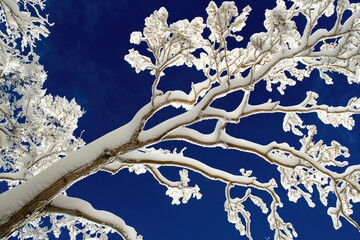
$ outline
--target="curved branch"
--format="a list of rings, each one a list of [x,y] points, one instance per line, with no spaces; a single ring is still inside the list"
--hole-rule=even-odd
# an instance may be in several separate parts
[[[101,225],[105,225],[112,228],[126,240],[136,240],[138,235],[135,229],[127,225],[124,220],[117,216],[112,213],[106,211],[94,209],[92,205],[86,201],[81,199],[67,196],[63,195],[58,195],[47,207],[46,205],[45,211],[75,216],[83,218],[87,220]]]
[[[256,180],[256,177],[252,177],[236,175],[211,167],[195,159],[179,155],[169,154],[163,154],[156,152],[145,153],[137,151],[133,151],[119,156],[122,162],[126,164],[149,164],[157,166],[171,166],[182,167],[191,170],[200,174],[206,177],[206,178],[223,182],[226,184],[230,183],[235,185],[242,186],[251,187],[268,192],[280,205],[280,199],[275,192],[274,189],[277,185],[272,180],[266,183],[262,183]]]
[[[271,151],[277,149],[282,149],[285,151],[293,150],[286,144],[280,144],[273,142],[267,145],[263,145],[246,140],[232,137],[224,132],[223,133],[223,129],[215,129],[213,133],[207,134],[203,134],[195,130],[188,128],[182,128],[167,135],[163,140],[178,140],[187,141],[193,144],[199,145],[207,147],[218,147],[229,148],[241,151],[248,152],[255,154],[272,164],[275,164],[289,168],[294,168],[300,163],[299,160],[294,159],[290,161],[287,159],[282,159],[270,154]]]
[[[266,145],[259,144],[246,140],[233,137],[223,131],[219,134],[217,128],[212,134],[203,134],[195,130],[188,128],[182,128],[167,135],[163,140],[178,140],[187,141],[193,144],[210,147],[218,146],[219,147],[229,148],[241,151],[248,152],[255,154],[272,164],[276,164],[283,167],[290,168],[294,168],[300,165],[300,159],[303,160],[319,171],[335,179],[341,178],[344,174],[334,172],[317,163],[316,160],[306,154],[291,147],[286,143],[280,143],[272,142]],[[279,150],[290,154],[295,157],[291,159],[287,158],[282,158],[272,153],[275,150]],[[356,184],[359,192],[360,192],[360,188],[359,184]]]
[[[178,187],[179,183],[180,182],[176,182],[168,180],[166,177],[164,177],[158,169],[158,168],[151,165],[148,165],[146,166],[149,171],[154,177],[158,182],[160,184],[167,187]]]

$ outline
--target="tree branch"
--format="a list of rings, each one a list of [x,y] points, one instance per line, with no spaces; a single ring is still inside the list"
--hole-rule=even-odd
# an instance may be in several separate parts
[[[136,151],[135,151],[117,156],[121,159],[121,163],[130,164],[141,164],[159,166],[171,166],[182,167],[193,171],[199,173],[209,179],[220,181],[226,184],[231,183],[235,185],[248,187],[252,187],[260,190],[264,190],[272,195],[276,199],[280,202],[280,199],[273,190],[276,185],[273,181],[266,183],[262,183],[256,180],[256,177],[250,177],[246,176],[234,175],[229,173],[209,166],[199,161],[189,157],[182,156],[178,154],[164,154],[157,152],[147,152],[147,153]]]
[[[91,204],[81,199],[67,196],[63,195],[58,195],[50,204],[45,207],[45,211],[50,212],[75,216],[83,218],[87,220],[98,224],[107,226],[112,228],[126,240],[136,240],[138,235],[134,228],[127,225],[124,220],[117,216],[112,213],[106,211],[94,209]]]

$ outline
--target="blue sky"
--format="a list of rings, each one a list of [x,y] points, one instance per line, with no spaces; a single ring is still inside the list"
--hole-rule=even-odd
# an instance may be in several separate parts
[[[170,22],[186,18],[191,19],[197,16],[204,16],[208,1],[198,0],[169,1],[121,0],[49,0],[47,10],[54,25],[51,29],[51,35],[38,44],[38,52],[48,74],[48,79],[45,85],[49,93],[76,99],[86,112],[80,121],[77,134],[84,130],[83,137],[86,142],[90,142],[108,132],[128,122],[139,109],[150,100],[151,79],[147,73],[137,74],[123,58],[129,49],[133,47],[129,42],[130,32],[143,30],[145,17],[162,6],[168,9]],[[224,210],[224,184],[210,181],[195,173],[190,173],[191,183],[199,185],[203,196],[201,200],[191,200],[187,205],[171,206],[171,198],[165,195],[166,189],[158,184],[149,174],[137,175],[123,171],[114,176],[104,173],[98,173],[77,183],[68,191],[69,195],[82,198],[92,203],[94,207],[110,211],[120,216],[148,240],[156,240],[241,239],[238,232],[233,225],[227,222],[227,216]],[[337,231],[333,230],[331,220],[320,203],[312,210],[302,199],[296,204],[286,201],[286,194],[280,186],[278,191],[285,205],[279,212],[285,220],[292,222],[299,235],[299,239],[358,239],[360,235],[351,225],[343,220],[343,227]],[[254,173],[261,180],[265,181],[277,174],[276,169],[252,155],[216,149],[204,149],[180,143],[166,143],[170,148],[188,146],[187,154],[197,156],[207,164],[235,173],[241,168],[249,169],[254,167]],[[294,102],[304,98],[306,91],[310,89],[322,91],[322,98],[318,101],[329,102],[335,105],[343,104],[352,96],[359,95],[360,90],[359,86],[347,86],[343,78],[335,79],[335,86],[326,86],[316,73],[311,78],[300,84],[298,88],[289,88],[285,96],[264,91],[266,85],[260,84],[255,97],[250,100],[254,103],[266,101],[269,97],[283,101]],[[292,134],[282,132],[282,114],[251,117],[243,120],[239,126],[229,126],[236,136],[266,144],[272,141],[292,141],[298,148],[299,144]],[[359,142],[359,125],[351,132],[341,127],[337,129],[319,124],[319,130],[329,144],[333,138],[352,149],[351,163],[360,163]],[[262,25],[265,9],[274,6],[274,1],[236,1],[240,10],[249,3],[253,9],[243,33],[246,42],[251,33],[265,30]],[[191,82],[203,76],[194,69],[184,68],[168,71],[164,83],[159,87],[170,88],[189,86]],[[252,215],[252,230],[254,239],[263,239],[274,236],[268,225],[265,215],[249,204]],[[178,169],[170,169],[165,173],[171,177],[176,177]],[[234,95],[218,105],[231,105]],[[356,206],[354,218],[360,222],[359,206]],[[109,239],[121,239],[113,234]],[[307,116],[306,121],[317,121]],[[67,239],[68,235],[62,234],[61,239]],[[233,193],[242,193],[241,188]],[[318,196],[315,192],[314,199]]]

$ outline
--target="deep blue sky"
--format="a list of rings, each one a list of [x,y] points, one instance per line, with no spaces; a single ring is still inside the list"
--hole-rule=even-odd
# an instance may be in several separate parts
[[[167,8],[170,15],[168,23],[185,18],[191,19],[199,15],[204,16],[208,1],[184,1],[106,0],[50,0],[46,11],[50,14],[50,20],[55,23],[48,38],[38,44],[38,52],[48,74],[48,79],[45,85],[49,93],[76,99],[86,112],[80,121],[78,133],[84,129],[83,138],[89,142],[118,127],[129,121],[140,107],[149,101],[152,83],[148,73],[137,74],[123,58],[130,47],[129,38],[131,31],[141,31],[144,26],[144,18],[162,6]],[[158,184],[149,174],[137,176],[125,170],[114,176],[104,173],[99,173],[83,180],[76,184],[68,191],[69,195],[80,197],[91,202],[95,208],[111,211],[120,216],[148,240],[157,240],[240,239],[238,231],[229,223],[223,207],[224,201],[224,184],[207,180],[194,173],[190,173],[191,184],[199,184],[203,197],[200,201],[192,200],[187,205],[171,206],[171,198],[165,196],[166,189]],[[310,209],[302,199],[296,204],[286,201],[286,194],[279,186],[278,191],[282,196],[285,207],[279,211],[284,219],[293,223],[299,235],[299,239],[358,239],[360,235],[351,225],[343,220],[343,228],[337,231],[333,230],[331,221],[322,205],[318,204],[315,209]],[[303,98],[306,90],[322,90],[321,101],[327,101],[334,105],[343,104],[352,96],[359,95],[360,89],[358,85],[346,89],[343,79],[335,79],[336,86],[325,86],[316,73],[311,78],[300,84],[298,88],[290,88],[285,97],[264,92],[264,85],[260,85],[256,97],[252,98],[253,103],[264,101],[269,97],[286,101],[297,102]],[[255,156],[216,149],[207,150],[192,147],[185,153],[197,156],[207,164],[237,173],[240,168],[253,169],[259,180],[268,181],[276,172],[275,168],[266,164]],[[282,114],[245,118],[239,126],[231,126],[234,135],[266,144],[272,141],[293,141],[298,148],[300,144],[292,138],[292,134],[282,132]],[[319,125],[319,131],[328,143],[334,139],[353,149],[351,161],[359,164],[359,150],[355,149],[359,144],[359,126],[350,132],[341,127],[335,130],[329,126]],[[249,3],[253,9],[243,33],[246,41],[252,32],[265,30],[262,25],[265,9],[273,6],[275,1],[243,1],[236,3],[240,10]],[[191,82],[203,76],[193,69],[182,68],[168,72],[161,88],[189,87]],[[263,239],[274,236],[268,226],[265,215],[249,204],[249,208],[252,212],[252,230],[254,239]],[[176,176],[177,168],[167,171],[168,176]],[[181,148],[185,144],[177,143],[166,146]],[[231,105],[235,95],[227,99],[225,105]],[[355,219],[360,221],[359,209],[357,205]],[[62,233],[62,239],[67,239],[68,235]],[[235,191],[233,197],[243,190]],[[109,239],[119,239],[114,235]],[[314,199],[318,196],[315,192]]]

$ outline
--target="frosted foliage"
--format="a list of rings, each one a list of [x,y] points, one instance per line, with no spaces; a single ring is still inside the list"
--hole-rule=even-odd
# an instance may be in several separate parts
[[[176,187],[168,187],[168,191],[167,189],[166,194],[167,195],[173,199],[171,203],[177,205],[178,205],[182,202],[183,204],[187,203],[190,199],[192,197],[197,199],[201,199],[202,195],[199,191],[200,191],[200,189],[197,184],[193,187],[189,187],[188,184],[191,181],[188,177],[188,171],[184,169],[179,171],[180,179],[180,181]]]
[[[133,49],[129,49],[129,54],[125,56],[125,60],[134,68],[138,74],[141,71],[148,69],[153,69],[154,67],[152,63],[150,58],[142,55],[137,51]]]
[[[168,14],[167,10],[165,8],[161,8],[145,19],[145,27],[142,33],[137,31],[132,33],[130,39],[130,43],[139,44],[144,41],[155,57],[155,63],[148,57],[133,49],[129,49],[129,54],[125,56],[125,60],[138,72],[145,70],[151,70],[151,73],[156,75],[160,74],[163,75],[163,70],[167,67],[185,65],[192,66],[194,57],[191,53],[203,45],[202,33],[205,26],[201,17],[198,17],[189,22],[188,20],[180,20],[174,23],[169,26],[167,22]]]
[[[76,239],[77,235],[81,234],[83,235],[83,239],[107,239],[107,235],[111,230],[110,228],[102,226],[99,227],[97,224],[92,223],[80,218],[77,218],[69,216],[54,216],[56,217],[52,217],[51,221],[53,225],[57,225],[56,227],[62,226],[66,226],[69,231],[69,235],[70,239]]]
[[[83,237],[83,239],[108,239],[107,234],[112,231],[110,228],[102,226],[97,225],[83,219],[59,214],[51,214],[46,218],[39,218],[34,221],[30,222],[22,228],[14,232],[12,236],[21,239],[36,239],[45,240],[49,239],[49,234],[51,233],[56,237],[54,238],[59,238],[63,228],[69,229],[68,235],[69,239],[75,239],[80,233]],[[50,225],[42,222],[44,221],[50,221]],[[64,232],[61,236],[64,237]]]
[[[355,122],[352,116],[353,115],[352,111],[359,111],[360,109],[360,98],[358,98],[354,97],[349,100],[347,106],[346,106],[350,111],[346,112],[336,113],[327,113],[323,111],[322,112],[318,112],[318,116],[321,121],[326,124],[330,124],[335,127],[341,126],[341,125],[351,131],[355,124]]]
[[[283,124],[283,128],[286,132],[291,130],[295,135],[302,136],[303,134],[299,128],[304,128],[303,123],[300,117],[295,113],[287,113],[284,118]]]
[[[77,119],[82,115],[82,111],[74,100],[68,101],[67,99],[47,94],[42,88],[42,84],[47,76],[41,66],[34,62],[26,64],[21,64],[14,66],[11,75],[4,75],[1,80],[0,87],[2,90],[0,94],[3,100],[7,99],[11,102],[0,102],[0,109],[1,129],[3,134],[1,147],[2,155],[0,168],[5,172],[19,172],[19,179],[13,180],[25,180],[37,174],[61,157],[83,145],[83,140],[73,137],[73,132],[77,127]]]
[[[129,170],[129,172],[133,172],[138,175],[141,174],[142,174],[146,173],[147,169],[146,171],[146,166],[145,166],[141,164],[137,164],[135,165],[134,165],[128,168]]]
[[[347,105],[340,111],[336,111],[336,109],[331,107],[318,111],[317,112],[318,117],[322,122],[326,124],[330,124],[335,127],[342,126],[351,131],[355,124],[355,121],[353,117],[354,111],[356,114],[360,109],[359,107],[360,99],[355,97],[349,100]],[[286,132],[291,130],[295,135],[302,136],[303,134],[301,130],[307,127],[303,123],[299,114],[291,112],[286,114],[283,121],[283,128]],[[307,98],[302,102],[302,106],[309,106],[316,107],[317,103],[316,99],[318,98],[318,94],[313,92],[307,92]],[[331,111],[326,111],[330,109]]]
[[[1,75],[6,75],[16,69],[22,69],[27,68],[29,71],[28,65],[23,65],[24,63],[29,62],[30,56],[37,58],[36,54],[32,51],[38,41],[43,37],[47,37],[49,33],[47,28],[48,22],[47,17],[43,17],[43,11],[45,7],[45,0],[2,0],[0,3],[0,71]],[[41,78],[41,73],[38,77]]]
[[[111,230],[110,228],[96,225],[96,224],[92,223],[80,218],[76,218],[71,216],[61,215],[50,215],[50,221],[52,225],[53,229],[55,229],[56,237],[59,237],[60,232],[60,228],[64,226],[69,230],[69,235],[70,239],[76,239],[77,235],[82,234],[84,239],[107,239],[107,235]]]
[[[271,10],[266,10],[265,17],[264,25],[267,30],[272,33],[270,40],[270,43],[274,41],[276,35],[281,35],[282,37],[281,41],[284,41],[280,44],[286,45],[291,48],[297,47],[301,43],[300,39],[300,35],[298,31],[294,20],[290,20],[292,16],[291,17],[292,12],[287,10],[285,5],[283,1],[278,1],[278,6]]]
[[[242,236],[252,239],[250,209],[246,209],[246,201],[255,205],[266,215],[275,240],[296,238],[297,234],[292,224],[280,216],[278,209],[284,206],[278,191],[285,189],[288,199],[293,202],[303,199],[313,208],[318,200],[325,206],[335,228],[341,228],[341,221],[347,221],[360,231],[360,225],[351,217],[360,199],[360,165],[351,165],[349,150],[338,141],[321,138],[316,125],[328,124],[332,127],[344,127],[344,131],[352,130],[360,110],[360,96],[352,96],[344,106],[330,106],[320,100],[323,92],[308,91],[305,95],[299,86],[299,94],[306,96],[299,102],[290,104],[268,99],[253,105],[255,90],[276,91],[284,96],[301,81],[323,81],[329,85],[336,85],[344,79],[335,80],[341,75],[348,80],[339,84],[352,86],[360,83],[360,60],[359,56],[360,32],[360,4],[344,0],[293,0],[289,1],[277,0],[275,8],[266,10],[263,31],[244,37],[247,21],[253,9],[249,6],[237,7],[235,2],[223,1],[219,7],[213,0],[209,3],[202,16],[168,23],[169,12],[163,6],[145,19],[144,28],[130,34],[130,43],[141,47],[131,49],[124,58],[136,72],[149,71],[153,80],[150,102],[139,110],[129,123],[85,146],[81,138],[73,135],[78,119],[84,113],[76,101],[48,94],[43,87],[47,75],[35,52],[36,41],[47,36],[49,23],[43,13],[46,0],[0,0],[0,134],[0,181],[6,182],[10,191],[0,194],[0,239],[12,235],[20,239],[47,239],[50,233],[57,237],[67,228],[72,240],[81,235],[86,239],[107,239],[108,232],[116,232],[125,239],[138,240],[143,238],[119,217],[109,212],[97,210],[83,200],[65,196],[67,188],[81,179],[102,170],[114,174],[124,169],[140,174],[150,174],[167,189],[166,193],[172,200],[172,204],[186,203],[192,198],[201,199],[201,194],[198,185],[190,186],[189,170],[225,184],[225,209],[228,221],[233,224]],[[180,141],[206,148],[214,147],[252,154],[277,167],[278,175],[262,182],[255,175],[255,171],[242,169],[236,174],[209,166],[201,156],[194,156],[189,152],[157,148],[165,142],[176,143]],[[282,143],[272,142],[263,145],[232,135],[230,125],[247,123],[241,119],[258,114],[283,116],[282,126],[285,133],[299,140],[300,144],[290,138]],[[204,76],[189,83],[187,88],[174,90],[162,90],[166,68],[184,65],[196,69]],[[148,126],[161,109],[171,110],[182,106],[182,111],[177,111],[168,119],[155,125]],[[221,108],[215,103],[230,94],[238,105],[230,111]],[[179,167],[179,181],[171,181],[160,172],[163,167]],[[242,197],[232,197],[231,188],[243,188],[245,193]],[[324,20],[331,20],[326,29],[319,25]],[[310,121],[303,116],[317,117],[320,121]],[[216,126],[204,123],[209,120],[217,122]],[[248,43],[236,45],[245,39],[249,39]]]
[[[278,240],[283,239],[293,239],[293,238],[298,236],[298,235],[291,223],[286,223],[279,215],[276,211],[276,208],[274,202],[273,202],[271,206],[272,210],[267,219],[269,223],[272,230],[275,230],[274,239]]]
[[[23,0],[19,1],[15,0],[3,0],[0,4],[0,23],[5,27],[1,32],[1,46],[5,48],[3,50],[7,49],[7,47],[14,47],[17,45],[16,40],[20,38],[21,40],[21,48],[23,49],[28,46],[33,47],[35,46],[35,41],[40,40],[40,36],[48,36],[49,32],[46,27],[48,23],[47,17],[43,17],[40,13],[45,7],[45,0]],[[20,10],[17,5],[21,5],[24,10]]]
[[[270,70],[269,74],[267,75],[265,79],[267,83],[267,85],[266,89],[271,92],[272,90],[273,85],[281,84],[277,87],[277,90],[283,95],[285,94],[285,90],[287,86],[294,86],[296,83],[296,79],[302,81],[305,77],[309,77],[310,73],[310,72],[303,69],[296,68],[299,64],[295,61],[290,60],[285,63]]]
[[[218,8],[215,2],[211,1],[206,9],[208,16],[206,23],[211,32],[209,39],[213,42],[223,42],[226,37],[230,36],[234,37],[237,41],[241,41],[243,37],[233,35],[229,32],[233,32],[233,33],[241,31],[246,24],[245,23],[247,16],[251,10],[250,6],[245,7],[239,16],[238,10],[234,2],[223,2],[221,6]]]
[[[302,197],[305,199],[310,207],[314,207],[315,203],[311,199],[311,195],[315,186],[319,193],[321,202],[327,207],[328,200],[327,200],[329,192],[334,192],[334,186],[329,176],[317,170],[317,168],[311,166],[303,161],[302,166],[298,166],[293,169],[286,168],[278,166],[278,169],[281,174],[281,183],[288,192],[289,200],[295,202]],[[345,161],[337,161],[336,159],[341,156],[346,158],[349,157],[348,149],[342,146],[337,141],[332,141],[330,146],[325,145],[322,140],[315,142],[312,140],[317,132],[315,125],[306,126],[308,132],[307,136],[304,136],[300,141],[302,145],[302,151],[315,159],[317,164],[324,166],[333,166],[344,167],[349,163]]]
[[[43,240],[47,240],[48,238],[47,234],[49,231],[50,230],[46,227],[43,228],[39,226],[42,225],[41,219],[39,218],[34,221],[27,224],[22,228],[14,233],[12,236],[12,237],[16,237],[19,239],[30,239],[28,238]]]
[[[0,21],[3,26],[0,39],[0,71],[1,75],[0,84],[0,149],[1,153],[0,164],[0,171],[4,173],[18,173],[16,177],[1,179],[0,181],[7,181],[9,188],[32,177],[45,169],[62,156],[79,148],[83,143],[81,139],[75,138],[72,134],[77,126],[77,120],[83,113],[74,100],[68,101],[67,99],[47,94],[42,86],[47,77],[43,67],[38,62],[38,56],[32,51],[36,40],[40,40],[40,36],[48,36],[47,24],[47,18],[42,17],[41,13],[45,6],[45,1],[37,0],[16,1],[12,0],[2,0],[0,4]],[[18,39],[22,39],[20,49],[17,44]],[[29,46],[29,50],[23,51]]]
[[[244,197],[240,198],[234,198],[234,199],[230,197],[230,190],[233,186],[228,186],[226,190],[226,200],[224,206],[225,210],[228,215],[228,221],[234,224],[236,229],[238,230],[241,236],[245,235],[250,239],[252,239],[251,235],[250,226],[251,220],[250,216],[251,216],[250,212],[246,211],[243,204],[246,200],[250,199],[252,203],[260,208],[264,214],[268,213],[268,209],[266,205],[261,198],[251,194],[251,189],[247,189],[246,193],[245,193]]]
[[[83,113],[79,105],[73,100],[47,94],[43,86],[47,76],[43,66],[38,63],[39,58],[34,51],[35,44],[42,36],[46,37],[49,33],[47,29],[48,22],[46,17],[41,16],[45,6],[45,0],[26,0],[22,1],[8,0],[0,0],[0,22],[1,26],[0,43],[0,148],[1,155],[0,160],[0,181],[6,182],[9,189],[27,181],[34,176],[47,169],[50,165],[66,155],[84,145],[83,141],[73,135],[78,119]],[[13,235],[20,239],[48,239],[47,234],[53,230],[42,223],[42,218],[34,218],[17,231]]]
[[[349,113],[340,113],[342,114],[336,113],[331,113],[319,112],[318,115],[319,119],[326,124],[330,124],[334,126],[335,127],[342,125],[346,128],[350,130],[352,129],[355,123],[354,119],[350,116],[353,114]]]

